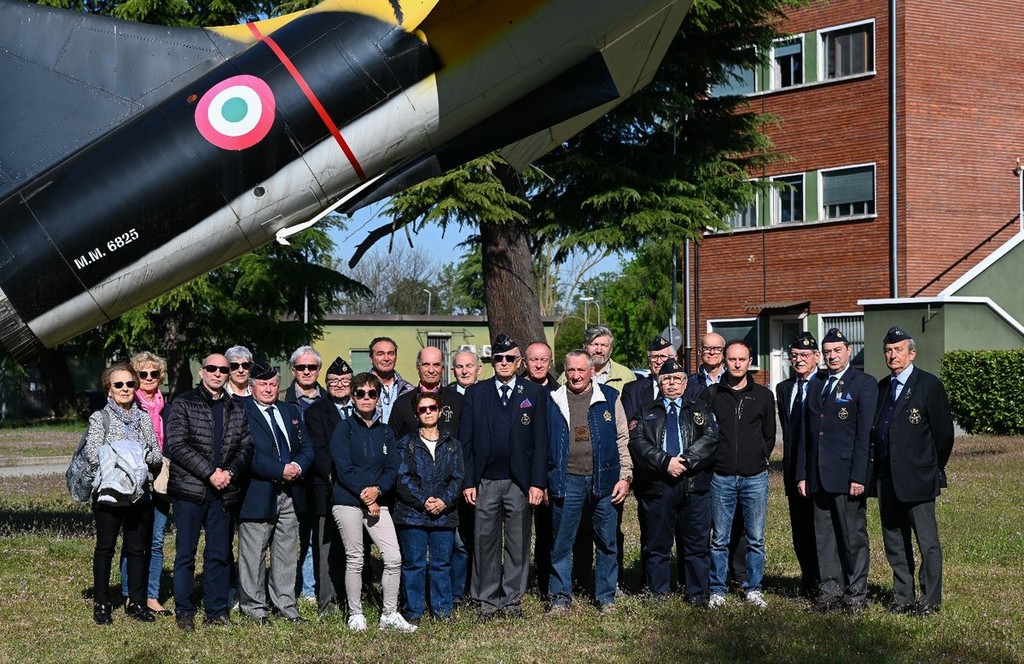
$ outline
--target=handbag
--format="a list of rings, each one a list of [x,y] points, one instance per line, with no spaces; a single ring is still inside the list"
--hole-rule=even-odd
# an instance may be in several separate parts
[[[168,492],[168,486],[170,463],[170,459],[164,455],[162,458],[162,466],[160,471],[154,480],[153,485],[153,492],[162,496],[166,496]]]

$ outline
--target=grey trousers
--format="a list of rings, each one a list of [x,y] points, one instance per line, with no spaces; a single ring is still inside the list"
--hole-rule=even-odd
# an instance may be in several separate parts
[[[363,528],[381,552],[384,564],[382,579],[383,603],[382,616],[397,612],[401,575],[401,555],[394,525],[387,507],[381,507],[379,518],[370,518],[365,508],[341,505],[335,505],[331,511],[339,530],[346,554],[345,589],[349,615],[359,615],[363,614],[361,598],[364,549]]]
[[[340,602],[336,590],[345,588],[343,575],[345,566],[344,548],[333,516],[316,516],[313,522],[313,552],[315,564],[317,597],[319,613],[322,615],[334,610],[334,604]]]
[[[480,603],[480,612],[487,614],[509,607],[518,607],[527,587],[531,531],[531,512],[526,494],[510,480],[494,480],[482,479],[477,489],[473,542],[473,569],[471,581],[471,596]]]
[[[893,571],[894,603],[912,607],[915,603],[914,571],[915,562],[911,533],[915,534],[921,555],[921,563],[919,574],[921,604],[937,606],[942,602],[942,552],[938,532],[934,500],[917,503],[903,503],[894,494],[891,478],[884,476],[878,480],[879,511],[886,557]]]
[[[238,555],[239,575],[240,609],[243,614],[252,618],[265,618],[272,607],[283,618],[298,618],[295,588],[296,570],[298,551],[298,520],[291,496],[281,491],[278,495],[278,517],[269,521],[240,521],[238,526],[239,536],[239,551]],[[269,548],[270,554],[270,565],[269,579],[265,563]]]
[[[844,604],[859,604],[867,601],[867,584],[869,565],[869,548],[866,518],[866,500],[864,496],[853,498],[847,494],[833,494],[819,491],[813,495],[815,540],[819,567],[820,595],[823,600],[835,600],[841,597]]]

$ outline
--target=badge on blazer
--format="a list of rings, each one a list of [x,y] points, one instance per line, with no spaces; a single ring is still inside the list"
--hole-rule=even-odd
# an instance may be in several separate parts
[[[911,408],[909,412],[908,418],[910,423],[915,425],[920,424],[922,420],[922,416],[920,410],[917,408]]]
[[[611,422],[613,418],[611,412],[607,410],[605,410],[603,418],[604,416],[605,421],[610,422]]]
[[[453,417],[453,413],[452,409],[449,405],[445,405],[441,410],[441,416],[446,423],[451,423]]]
[[[844,420],[848,419],[849,417],[849,412],[847,408],[844,407],[839,410],[838,415],[839,419]]]
[[[528,426],[530,424],[531,420],[528,414],[524,413],[521,418],[521,422],[524,426]]]
[[[517,394],[522,394],[523,392],[523,388],[522,384],[517,384],[516,389]]]
[[[635,429],[639,426],[639,421],[635,419],[634,419],[632,420],[631,420],[628,427],[630,431],[634,430]]]
[[[705,423],[705,417],[704,413],[698,411],[693,414],[693,420],[695,425],[699,426],[703,426]]]

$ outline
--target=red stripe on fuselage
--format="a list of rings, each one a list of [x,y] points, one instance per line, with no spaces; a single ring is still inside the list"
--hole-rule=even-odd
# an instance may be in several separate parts
[[[352,150],[342,136],[338,128],[294,64],[287,55],[271,37],[263,35],[254,23],[247,23],[249,29],[258,40],[269,46],[290,74],[318,114],[325,125],[331,133],[349,161],[360,180],[365,181],[366,177]]]

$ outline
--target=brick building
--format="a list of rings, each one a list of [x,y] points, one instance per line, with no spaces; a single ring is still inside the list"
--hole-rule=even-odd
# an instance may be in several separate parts
[[[863,343],[865,303],[908,303],[910,298],[936,298],[1017,233],[1020,181],[1014,174],[1015,159],[1024,154],[1024,25],[1016,4],[991,1],[938,3],[921,0],[833,0],[790,12],[782,30],[791,36],[776,42],[764,67],[736,73],[735,85],[711,93],[742,93],[752,110],[777,115],[781,124],[767,129],[777,149],[789,158],[750,177],[787,185],[761,194],[757,201],[728,219],[730,230],[706,234],[699,247],[689,247],[695,346],[704,330],[720,331],[726,338],[743,337],[754,347],[761,382],[773,384],[788,376],[787,344],[800,329],[819,335],[834,325]],[[895,5],[895,69],[891,63],[890,6]],[[868,338],[868,369],[880,353],[880,341]],[[864,352],[859,352],[854,363],[865,365]]]

